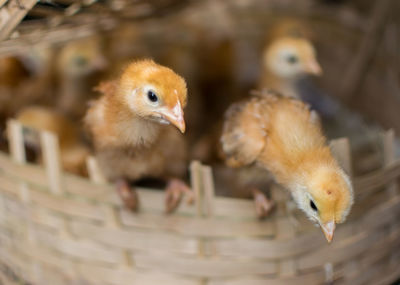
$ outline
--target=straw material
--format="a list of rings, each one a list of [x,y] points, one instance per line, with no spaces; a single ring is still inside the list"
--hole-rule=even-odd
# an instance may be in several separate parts
[[[298,210],[292,210],[288,197],[282,189],[274,188],[272,193],[278,204],[278,211],[271,217],[262,222],[257,220],[251,201],[214,196],[212,169],[194,161],[191,166],[191,182],[196,194],[196,204],[191,206],[183,204],[174,215],[164,215],[164,193],[153,189],[140,189],[141,208],[138,214],[126,211],[122,206],[111,185],[106,184],[93,157],[88,162],[92,181],[73,176],[62,172],[59,164],[57,139],[50,133],[40,134],[44,153],[44,167],[26,163],[23,144],[22,127],[17,121],[9,121],[8,127],[11,155],[0,153],[0,284],[206,284],[210,285],[239,284],[317,284],[334,281],[334,284],[388,284],[400,276],[400,197],[395,181],[400,175],[400,162],[393,159],[393,132],[389,131],[382,136],[385,157],[384,168],[361,177],[353,177],[356,194],[356,202],[348,221],[338,227],[333,243],[328,245],[319,229],[315,228]],[[351,162],[349,158],[350,150],[346,138],[331,142],[332,149],[344,168],[349,169]]]

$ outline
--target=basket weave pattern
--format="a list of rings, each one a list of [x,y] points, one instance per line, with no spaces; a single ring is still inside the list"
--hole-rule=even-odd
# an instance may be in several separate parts
[[[133,214],[123,208],[111,185],[104,182],[93,158],[89,159],[88,164],[91,181],[63,173],[60,169],[57,139],[51,133],[41,133],[44,167],[27,163],[24,151],[22,126],[14,121],[9,121],[8,128],[11,155],[0,153],[0,284],[197,284],[219,285],[226,284],[321,284],[327,282],[338,284],[388,284],[400,276],[400,201],[396,181],[400,175],[400,162],[393,159],[393,131],[383,135],[384,168],[361,177],[353,178],[356,195],[356,202],[349,219],[345,224],[338,226],[333,243],[328,246],[321,232],[305,219],[303,214],[295,210],[284,191],[275,187],[271,192],[279,208],[271,217],[262,222],[256,220],[252,201],[229,198],[215,197],[214,192],[212,169],[197,162],[191,163],[191,183],[196,195],[195,205],[190,206],[183,203],[174,215],[164,215],[164,192],[147,189],[139,189],[141,201],[139,213]],[[332,150],[345,169],[350,169],[349,144],[345,138],[331,142]]]

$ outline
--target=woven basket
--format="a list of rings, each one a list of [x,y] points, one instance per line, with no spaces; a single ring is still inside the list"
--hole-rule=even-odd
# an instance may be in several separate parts
[[[394,133],[390,131],[382,135],[383,168],[360,177],[353,177],[355,192],[355,204],[346,223],[338,226],[333,243],[328,245],[322,233],[296,209],[287,193],[277,187],[272,188],[272,195],[278,206],[273,215],[264,221],[257,221],[252,201],[215,196],[212,169],[197,162],[191,163],[191,185],[197,195],[195,205],[182,204],[175,214],[164,215],[164,193],[155,189],[140,189],[140,213],[134,214],[124,209],[112,186],[105,183],[94,159],[88,159],[89,180],[61,172],[57,138],[48,132],[41,133],[44,167],[27,163],[24,148],[22,125],[10,120],[7,127],[11,155],[0,153],[0,284],[108,284],[169,284],[173,285],[190,284],[202,285],[271,284],[389,284],[400,277],[400,197],[397,182],[400,175],[400,161],[394,161]],[[30,44],[39,42],[60,43],[91,34],[99,25],[106,30],[115,24],[105,19],[94,22],[86,18],[71,28],[68,22],[50,30],[46,26],[32,34],[28,28],[19,30],[21,37],[1,42],[0,53],[7,54],[26,51]],[[27,12],[16,6],[4,5],[16,2],[0,0],[0,8],[7,8],[8,23],[1,23],[0,38],[8,37],[12,29]],[[330,142],[333,152],[347,172],[351,173],[350,147],[347,138]],[[26,0],[25,5],[33,5],[38,1]]]
[[[88,162],[91,181],[63,173],[60,169],[57,138],[49,133],[41,133],[44,167],[29,164],[25,160],[22,126],[17,121],[9,121],[8,127],[11,155],[0,153],[0,284],[213,284],[318,284],[329,282],[336,284],[388,284],[400,276],[400,196],[395,182],[400,175],[400,161],[393,161],[393,132],[389,131],[382,136],[385,168],[361,177],[353,177],[356,196],[354,207],[347,222],[337,228],[334,241],[328,245],[319,229],[314,227],[291,203],[286,192],[276,188],[272,189],[273,198],[278,202],[277,211],[269,218],[261,222],[256,219],[252,201],[214,196],[212,169],[197,162],[191,163],[191,183],[196,195],[195,205],[182,204],[174,215],[164,215],[164,192],[140,188],[141,208],[137,215],[127,211],[122,206],[112,186],[105,184],[92,157]],[[350,169],[350,150],[346,138],[331,142],[332,151],[345,169]]]

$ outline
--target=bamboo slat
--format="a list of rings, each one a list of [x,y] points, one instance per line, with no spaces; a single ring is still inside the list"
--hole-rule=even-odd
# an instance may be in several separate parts
[[[124,210],[121,213],[121,220],[123,224],[127,226],[151,229],[161,229],[170,232],[178,233],[183,235],[203,237],[223,237],[258,236],[272,236],[275,232],[273,225],[268,221],[263,222],[253,221],[237,221],[199,218],[186,216],[171,216],[167,217],[153,214],[141,214],[134,215]]]
[[[58,138],[54,134],[47,132],[41,132],[40,137],[43,156],[44,165],[45,167],[48,180],[48,184],[52,193],[59,195],[63,192],[63,187],[61,179],[61,175],[62,171],[61,169],[59,147]]]
[[[249,275],[266,275],[276,273],[276,266],[274,262],[241,260],[227,259],[197,258],[176,257],[164,254],[141,254],[137,253],[132,257],[136,260],[137,267],[147,269],[154,269],[161,268],[168,273],[172,273],[195,277],[212,278]],[[194,268],[197,270],[192,270]]]
[[[263,277],[258,277],[242,278],[222,280],[217,280],[209,282],[207,285],[240,285],[244,284],[249,285],[266,285],[264,284],[273,285],[287,285],[310,284],[320,284],[324,283],[325,279],[325,274],[321,271],[317,271],[319,272],[315,272],[302,275],[298,275],[294,277],[273,278]]]
[[[113,247],[142,251],[168,252],[186,254],[191,254],[196,255],[198,248],[198,240],[194,238],[188,238],[173,234],[162,232],[164,231],[150,231],[134,229],[133,230],[127,229],[111,229],[102,227],[102,226],[79,222],[73,222],[71,226],[74,235],[87,239],[92,239],[108,246]],[[118,235],[118,239],[114,238]]]
[[[199,285],[202,283],[200,281],[195,279],[182,277],[178,275],[170,274],[163,273],[158,271],[154,271],[118,270],[113,270],[113,268],[102,267],[90,265],[82,264],[79,267],[80,271],[85,278],[91,282],[121,285],[129,283],[134,285],[147,284],[159,284],[174,285],[178,284],[187,285]]]

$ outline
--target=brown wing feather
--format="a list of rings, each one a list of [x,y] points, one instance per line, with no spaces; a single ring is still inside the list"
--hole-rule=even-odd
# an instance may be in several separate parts
[[[268,103],[266,98],[255,97],[246,102],[240,102],[232,105],[228,110],[225,116],[225,120],[221,140],[223,151],[226,157],[226,163],[232,167],[238,167],[253,164],[263,149],[265,145],[267,137],[268,115],[265,111]]]

